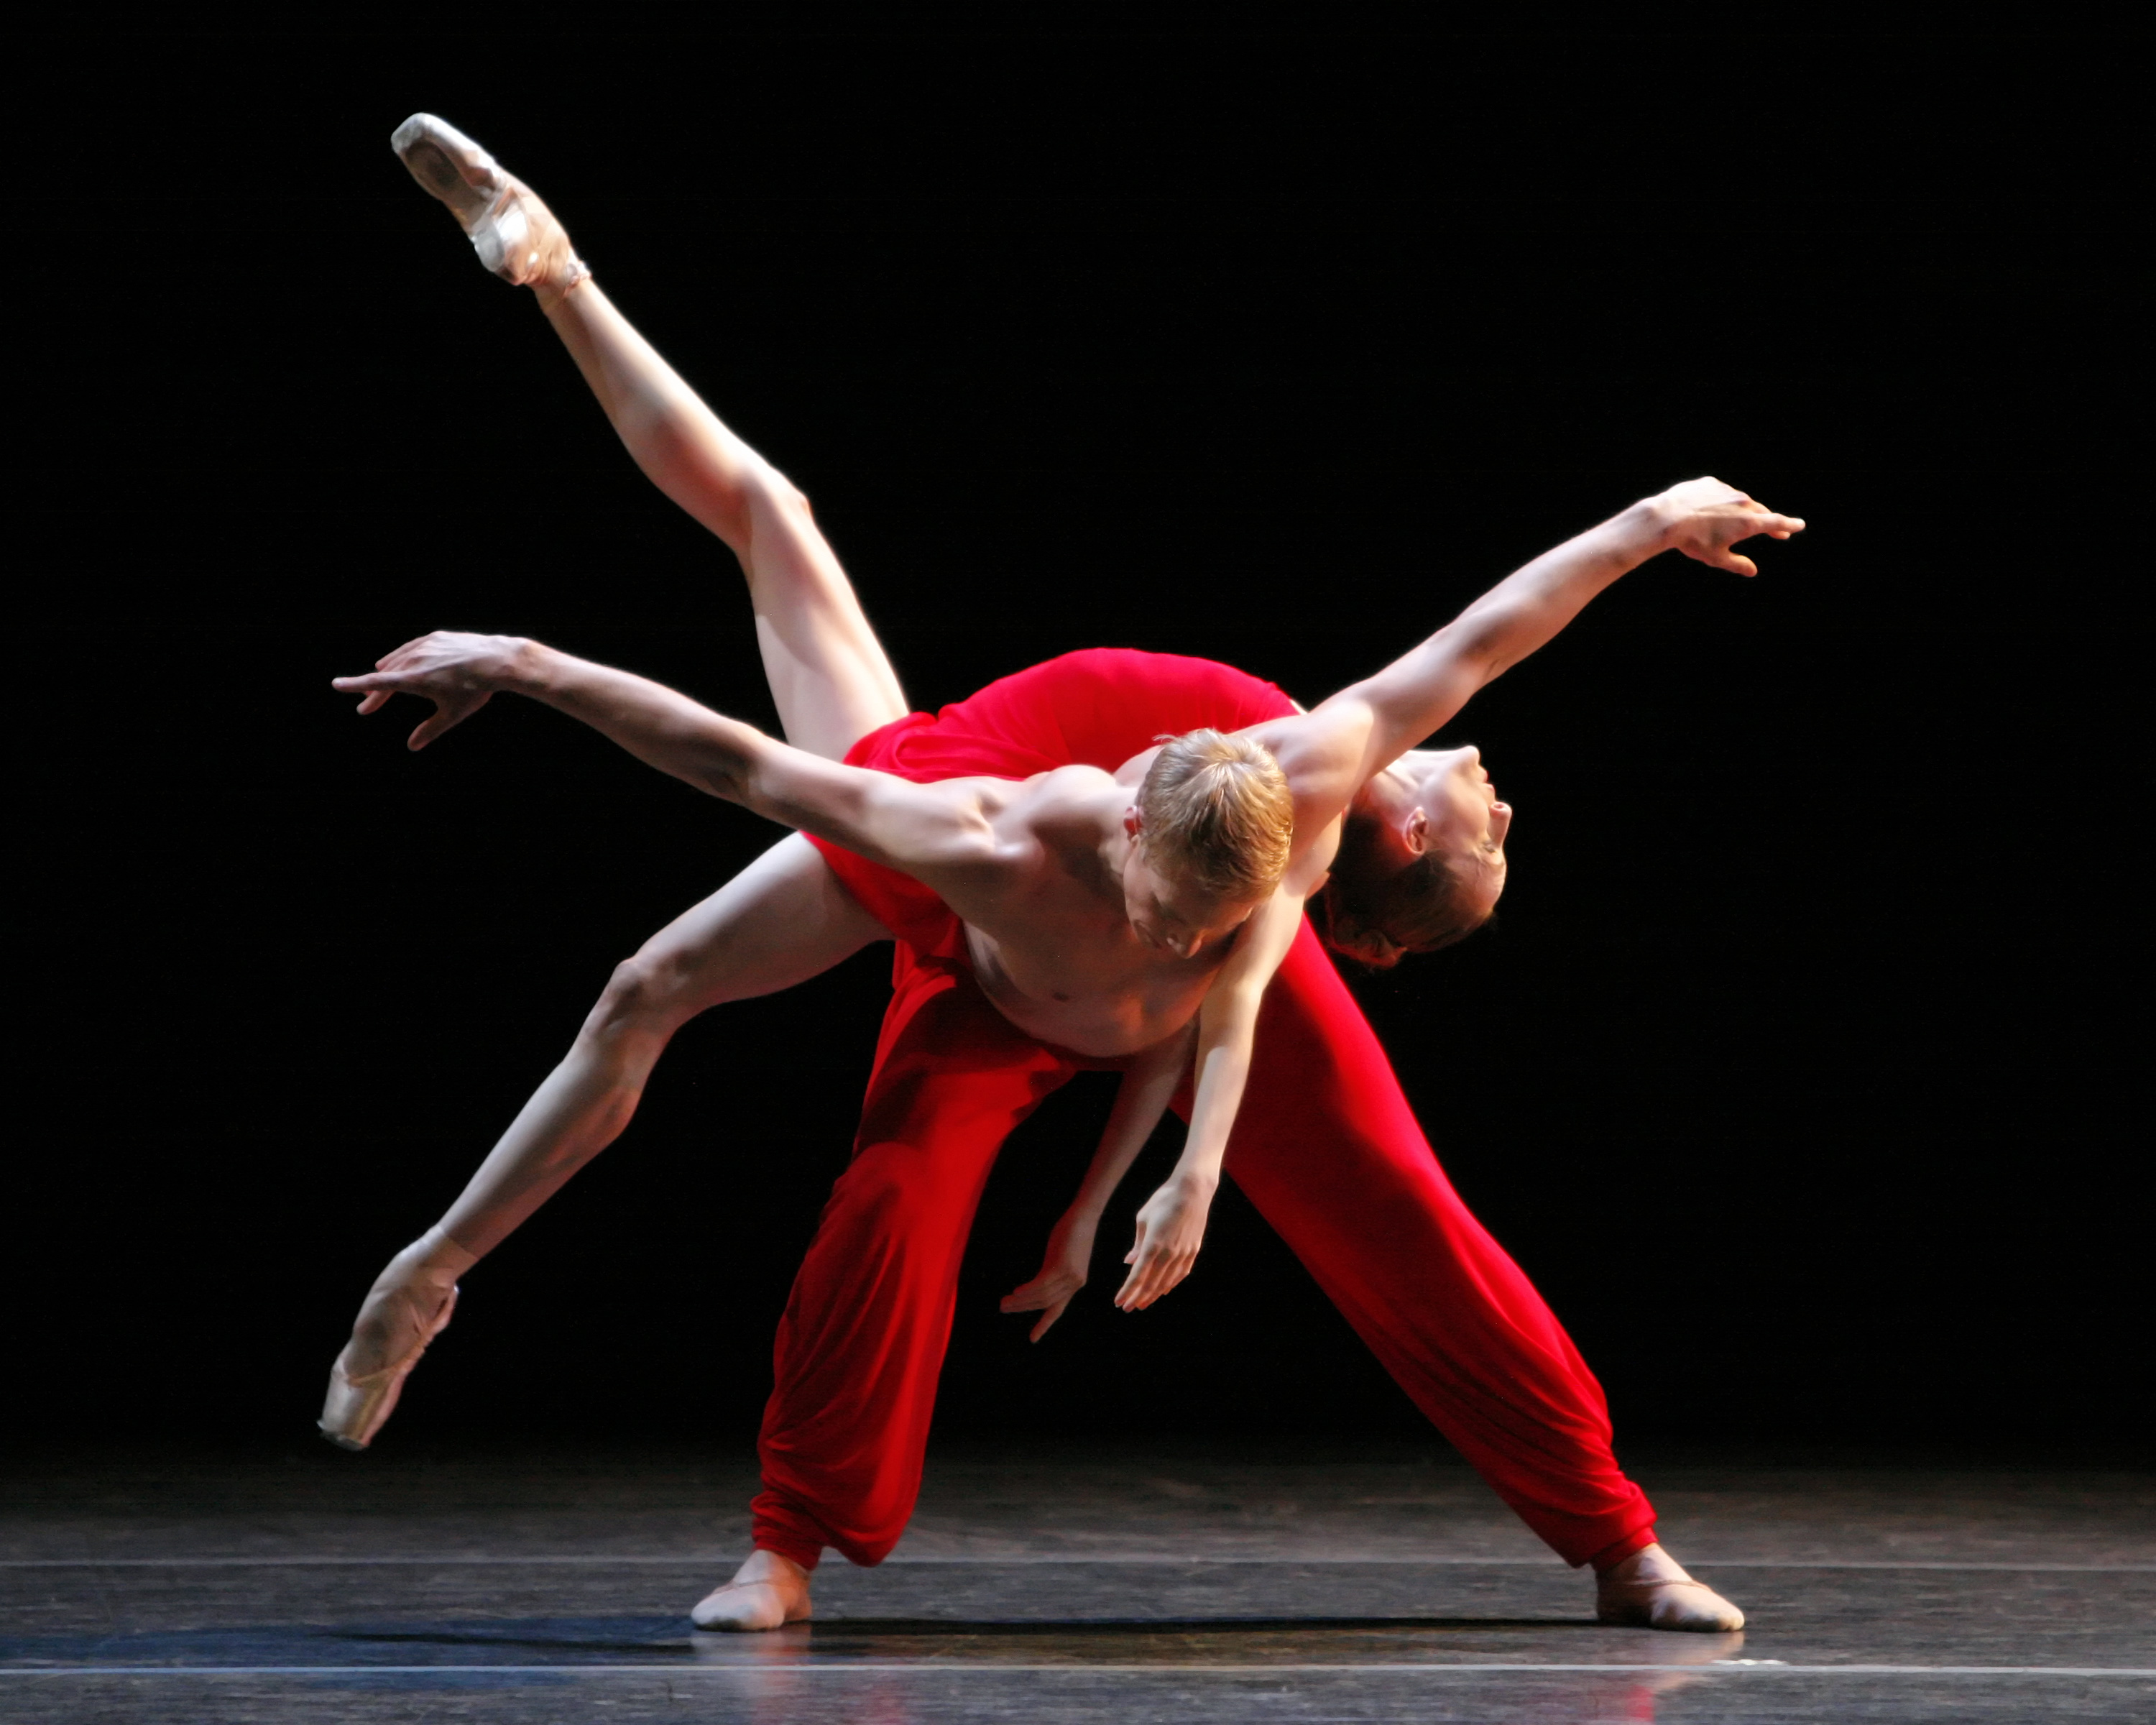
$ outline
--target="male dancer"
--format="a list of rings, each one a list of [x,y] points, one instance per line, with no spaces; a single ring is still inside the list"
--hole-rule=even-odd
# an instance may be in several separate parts
[[[1414,1130],[1411,1120],[1406,1119],[1404,1103],[1394,1111],[1397,1117],[1389,1120],[1372,1117],[1367,1105],[1358,1109],[1356,1103],[1378,1102],[1378,1117],[1388,1113],[1383,1096],[1372,1093],[1388,1089],[1396,1099],[1397,1093],[1372,1043],[1362,1050],[1339,1043],[1340,1024],[1315,1026],[1322,1032],[1331,1031],[1331,1035],[1321,1034],[1317,1043],[1310,1046],[1310,1051],[1322,1060],[1328,1059],[1344,1079],[1361,1076],[1362,1084],[1348,1083],[1339,1101],[1343,1104],[1337,1118],[1324,1121],[1316,1125],[1306,1119],[1288,1128],[1290,1137],[1300,1131],[1304,1134],[1301,1142],[1306,1147],[1314,1141],[1309,1134],[1314,1130],[1358,1142],[1358,1147],[1366,1153],[1359,1161],[1392,1163],[1389,1173],[1380,1167],[1361,1171],[1365,1176],[1392,1180],[1396,1186],[1404,1178],[1411,1188],[1419,1183],[1423,1189],[1419,1192],[1403,1192],[1398,1195],[1407,1199],[1409,1207],[1430,1213],[1430,1220],[1442,1230],[1451,1230],[1442,1248],[1456,1261],[1450,1268],[1468,1271],[1485,1307],[1491,1306],[1494,1291],[1500,1305],[1508,1296],[1521,1296],[1520,1310],[1506,1314],[1511,1322],[1500,1327],[1508,1332],[1507,1340],[1516,1355],[1526,1334],[1539,1331],[1560,1356],[1568,1356],[1576,1378],[1584,1382],[1572,1384],[1568,1394],[1527,1396],[1529,1404],[1540,1404],[1539,1409],[1530,1413],[1528,1424],[1536,1424],[1537,1411],[1541,1424],[1548,1428],[1553,1405],[1567,1401],[1578,1404],[1582,1393],[1587,1394],[1594,1404],[1592,1408],[1581,1407],[1580,1412],[1587,1416],[1584,1420],[1558,1420],[1556,1424],[1600,1428],[1599,1445],[1603,1460],[1599,1468],[1589,1470],[1601,1474],[1604,1481],[1621,1484],[1620,1497],[1629,1497],[1633,1512],[1644,1511],[1644,1502],[1607,1461],[1607,1418],[1599,1414],[1599,1394],[1563,1339],[1562,1335],[1517,1273],[1458,1208],[1457,1203],[1445,1189]],[[1580,1552],[1601,1559],[1597,1567],[1604,1571],[1603,1592],[1605,1611],[1609,1607],[1614,1593],[1620,1609],[1614,1615],[1640,1615],[1646,1597],[1651,1595],[1657,1608],[1653,1615],[1659,1618],[1665,1615],[1658,1608],[1667,1604],[1672,1591],[1681,1587],[1675,1579],[1682,1572],[1677,1571],[1666,1581],[1641,1580],[1644,1572],[1653,1568],[1651,1564],[1632,1561],[1635,1558],[1651,1558],[1658,1556],[1658,1548],[1650,1545],[1651,1532],[1640,1538],[1640,1530],[1611,1544],[1628,1546],[1627,1551],[1614,1552],[1606,1548],[1600,1551],[1582,1544],[1582,1537],[1590,1530],[1577,1527],[1558,1532],[1558,1522],[1563,1519],[1564,1512],[1551,1499],[1568,1495],[1563,1491],[1522,1491],[1517,1468],[1508,1483],[1504,1466],[1492,1468],[1488,1443],[1471,1431],[1464,1435],[1460,1422],[1464,1409],[1459,1399],[1463,1389],[1469,1390],[1468,1402],[1476,1401],[1478,1393],[1492,1388],[1490,1384],[1465,1385],[1458,1382],[1463,1354],[1477,1351],[1471,1346],[1464,1350],[1459,1345],[1460,1313],[1449,1314],[1453,1321],[1445,1327],[1454,1332],[1450,1375],[1456,1380],[1448,1388],[1424,1384],[1419,1388],[1414,1379],[1418,1375],[1428,1378],[1427,1368],[1432,1362],[1427,1359],[1417,1360],[1411,1356],[1433,1351],[1426,1345],[1432,1339],[1426,1334],[1419,1341],[1409,1332],[1428,1326],[1412,1323],[1403,1325],[1397,1322],[1401,1314],[1395,1311],[1389,1313],[1383,1309],[1389,1304],[1397,1307],[1400,1290],[1396,1285],[1389,1293],[1381,1286],[1358,1288],[1352,1284],[1368,1279],[1350,1276],[1343,1284],[1337,1264],[1332,1266],[1335,1273],[1328,1276],[1327,1266],[1314,1260],[1312,1224],[1322,1224],[1322,1217],[1308,1214],[1300,1217],[1283,1214],[1280,1202],[1268,1202],[1268,1195],[1253,1184],[1255,1179],[1263,1185],[1270,1178],[1266,1169],[1258,1164],[1265,1153],[1262,1150],[1254,1150],[1249,1138],[1238,1137],[1240,1147],[1230,1162],[1231,1169],[1245,1186],[1251,1188],[1261,1207],[1290,1237],[1291,1241],[1318,1272],[1320,1279],[1349,1312],[1350,1316],[1388,1360],[1407,1386],[1463,1447],[1491,1476],[1494,1483],[1555,1543],[1574,1561],[1581,1561]],[[1297,977],[1296,985],[1283,991],[1308,1008],[1326,993],[1325,985],[1328,983],[1337,1000],[1318,1003],[1334,1017],[1348,1016],[1354,1018],[1353,1028],[1360,1032],[1363,1043],[1368,1044],[1367,1029],[1353,1014],[1352,1005],[1338,990],[1337,982],[1321,959],[1317,960],[1322,976],[1291,963],[1289,970]],[[1378,1257],[1388,1255],[1387,1248],[1374,1239],[1367,1237],[1361,1242],[1359,1255],[1368,1259],[1374,1248]],[[607,390],[601,388],[601,397],[620,427],[625,417],[619,409],[619,398],[609,399]],[[586,300],[593,316],[612,315],[596,298],[595,292]],[[1403,1144],[1398,1151],[1388,1152],[1381,1142],[1389,1137],[1395,1140],[1413,1139],[1412,1148]],[[1621,523],[1613,523],[1610,529],[1599,530],[1601,552],[1608,553],[1612,529],[1619,528]],[[1598,1525],[1595,1531],[1608,1531],[1611,1524],[1605,1517],[1590,1513],[1587,1520]],[[757,573],[750,552],[743,551],[744,563],[750,566],[752,588],[757,588]],[[1749,567],[1740,559],[1730,560],[1725,552],[1713,559],[1733,567]],[[1433,1406],[1433,1401],[1444,1402],[1449,1398],[1454,1404],[1450,1419],[1440,1408]],[[1477,1361],[1473,1363],[1486,1369],[1469,1372],[1470,1378],[1487,1376],[1488,1361]],[[779,1555],[779,1548],[765,1542],[761,1556]],[[1328,1015],[1327,1010],[1306,1011],[1304,1017],[1321,1020]],[[1639,1583],[1642,1591],[1638,1596],[1625,1592],[1628,1584]],[[1549,1463],[1553,1457],[1544,1456],[1540,1465],[1540,1471],[1547,1476],[1550,1472]],[[1394,1332],[1389,1343],[1375,1332],[1389,1329]],[[1573,1435],[1588,1437],[1593,1448],[1593,1431],[1576,1431]],[[634,449],[637,446],[626,426],[623,434]],[[1342,1171],[1328,1166],[1326,1174],[1332,1179]],[[1276,1200],[1291,1197],[1276,1189],[1270,1194]],[[758,592],[759,612],[765,611],[764,593]],[[1486,1415],[1491,1409],[1486,1406],[1468,1411]],[[788,713],[789,732],[793,729],[796,713]],[[1525,1499],[1539,1497],[1539,1511]],[[839,1540],[842,1550],[855,1543],[852,1540]],[[780,690],[783,712],[787,707],[785,692]],[[1563,1366],[1560,1359],[1546,1359],[1544,1363]],[[1545,1440],[1556,1435],[1554,1430],[1545,1430]],[[1397,1243],[1404,1247],[1413,1244],[1404,1237]],[[1443,1267],[1430,1265],[1425,1253],[1424,1270]],[[1500,1395],[1496,1399],[1501,1402],[1518,1398]],[[1529,1370],[1529,1378],[1548,1373]],[[807,1556],[813,1562],[815,1551],[812,1546]],[[1373,1280],[1381,1284],[1387,1279],[1381,1274]],[[1578,1470],[1559,1467],[1559,1471],[1575,1472]],[[760,1515],[759,1538],[762,1542],[762,1518]],[[1432,1278],[1426,1273],[1420,1279],[1427,1283]],[[593,376],[593,367],[587,364],[587,376]],[[1512,1362],[1517,1377],[1518,1359]],[[1755,517],[1754,526],[1767,525]],[[772,638],[766,633],[767,654]],[[678,381],[665,374],[678,389]],[[594,387],[598,388],[600,379],[594,376]],[[1567,1446],[1561,1442],[1554,1446],[1560,1450]],[[1650,1522],[1650,1512],[1640,1518]],[[1553,1447],[1547,1441],[1541,1446],[1546,1450]],[[1545,1476],[1543,1485],[1548,1486],[1551,1481]],[[1448,1350],[1440,1347],[1435,1351],[1441,1353]],[[1367,1069],[1358,1075],[1357,1066]],[[1546,1345],[1543,1350],[1546,1356],[1550,1349]],[[824,548],[824,556],[828,558],[828,548]],[[1468,1325],[1464,1327],[1472,1330],[1476,1326]],[[774,675],[775,687],[780,680]],[[850,603],[850,590],[844,597]],[[1717,1600],[1713,1603],[1719,1607],[1723,1603]],[[1528,1472],[1536,1471],[1531,1463]],[[1502,1346],[1496,1352],[1505,1352]],[[646,461],[648,471],[652,465]],[[1315,957],[1314,946],[1310,955]],[[750,1579],[745,1573],[743,1581]],[[579,352],[580,361],[586,357]],[[940,1354],[940,1342],[936,1351]],[[1527,1388],[1524,1384],[1515,1388]],[[1266,1136],[1260,1132],[1258,1138]],[[1630,514],[1636,518],[1638,511]],[[1718,1626],[1702,1624],[1698,1626]]]

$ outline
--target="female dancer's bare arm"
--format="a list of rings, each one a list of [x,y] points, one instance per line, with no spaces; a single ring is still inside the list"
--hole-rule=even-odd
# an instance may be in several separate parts
[[[1758,572],[1751,560],[1733,552],[1734,544],[1760,534],[1784,540],[1804,528],[1801,519],[1779,515],[1717,480],[1704,478],[1673,485],[1532,560],[1469,606],[1458,618],[1384,670],[1337,693],[1308,712],[1250,727],[1272,749],[1296,793],[1298,834],[1316,831],[1342,812],[1369,779],[1455,716],[1476,691],[1560,634],[1593,598],[1626,573],[1667,550],[1747,577]]]
[[[1029,1336],[1037,1343],[1061,1316],[1072,1296],[1086,1284],[1098,1225],[1108,1200],[1164,1116],[1192,1055],[1195,1027],[1188,1027],[1136,1057],[1124,1072],[1111,1114],[1075,1199],[1052,1230],[1040,1272],[1002,1300],[999,1309],[1007,1313],[1039,1311],[1043,1313]]]

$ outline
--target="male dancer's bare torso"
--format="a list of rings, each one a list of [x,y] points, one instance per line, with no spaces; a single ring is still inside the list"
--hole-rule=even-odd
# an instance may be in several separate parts
[[[1178,951],[1156,928],[1163,911],[1132,902],[1122,819],[1152,752],[1113,777],[1089,767],[1068,767],[1019,783],[978,779],[947,782],[987,814],[993,845],[991,856],[931,883],[963,922],[967,956],[983,993],[1005,1018],[1037,1040],[1095,1058],[1117,1058],[1160,1043],[1191,1022],[1221,968],[1241,944],[1241,926],[1190,951]]]
[[[983,993],[1006,1019],[1039,1040],[1094,1058],[1118,1058],[1158,1045],[1191,1024],[1222,969],[1250,944],[1249,906],[1219,912],[1135,857],[1125,817],[1158,750],[1151,749],[1110,774],[1088,766],[1069,766],[1019,782],[975,778],[942,782],[960,807],[974,807],[987,819],[986,853],[911,873],[937,891],[964,925],[966,952]],[[1307,832],[1301,821],[1310,787],[1291,774],[1299,824],[1286,904],[1272,915],[1299,915],[1304,886],[1327,867],[1339,840],[1337,817]]]

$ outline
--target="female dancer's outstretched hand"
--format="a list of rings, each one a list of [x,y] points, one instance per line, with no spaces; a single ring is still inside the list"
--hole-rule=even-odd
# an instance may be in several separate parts
[[[1137,1241],[1123,1261],[1133,1266],[1113,1304],[1127,1312],[1145,1309],[1188,1276],[1201,1245],[1215,1184],[1178,1173],[1157,1191],[1137,1213]]]
[[[1729,548],[1742,540],[1763,534],[1784,541],[1805,528],[1803,519],[1776,514],[1741,491],[1709,476],[1675,485],[1651,501],[1662,519],[1666,545],[1709,565],[1749,577],[1758,572],[1753,561]]]
[[[509,680],[517,655],[528,644],[519,638],[439,630],[407,643],[378,660],[374,673],[332,679],[333,689],[363,694],[358,711],[362,716],[379,710],[397,693],[417,695],[434,701],[436,711],[412,732],[407,746],[416,752],[477,711]]]
[[[1040,1270],[1034,1277],[1002,1299],[999,1310],[1007,1314],[1040,1310],[1043,1314],[1029,1332],[1029,1341],[1038,1343],[1065,1312],[1072,1296],[1086,1284],[1098,1215],[1086,1214],[1081,1206],[1075,1205],[1059,1219],[1050,1235]]]

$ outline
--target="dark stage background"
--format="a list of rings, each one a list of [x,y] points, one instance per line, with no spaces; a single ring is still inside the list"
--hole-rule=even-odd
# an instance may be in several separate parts
[[[770,33],[723,11],[705,36],[45,37],[18,58],[14,322],[22,1052],[11,1218],[10,1428],[19,1435],[305,1434],[358,1299],[382,1260],[430,1221],[568,1040],[613,963],[774,836],[544,711],[505,701],[419,758],[400,747],[417,710],[362,724],[326,681],[433,626],[526,632],[773,723],[732,560],[634,472],[533,307],[490,277],[385,146],[413,109],[449,116],[548,197],[611,294],[725,415],[810,492],[920,706],[1071,646],[1113,643],[1223,657],[1313,700],[1407,647],[1523,558],[1653,489],[1711,471],[1814,523],[1748,583],[1669,559],[1628,580],[1457,724],[1520,810],[1501,927],[1358,988],[1455,1183],[1548,1296],[1609,1388],[1621,1439],[2079,1445],[2144,1430],[2145,1179],[2128,1108],[2129,680],[2106,667],[2143,536],[2119,489],[2081,468],[2087,430],[2115,412],[2121,258],[2104,238],[2103,44],[2052,37],[1188,32]],[[887,974],[880,948],[790,997],[717,1011],[683,1034],[627,1137],[480,1271],[384,1442],[460,1434],[751,1435],[788,1277],[843,1158]],[[1231,1191],[1188,1286],[1137,1317],[1108,1307],[1129,1214],[1173,1153],[1157,1142],[1105,1232],[1096,1283],[1041,1348],[993,1301],[1030,1271],[1107,1107],[1106,1081],[1074,1086],[1010,1145],[976,1230],[940,1417],[945,1434],[1409,1432],[1424,1429],[1287,1253]]]

